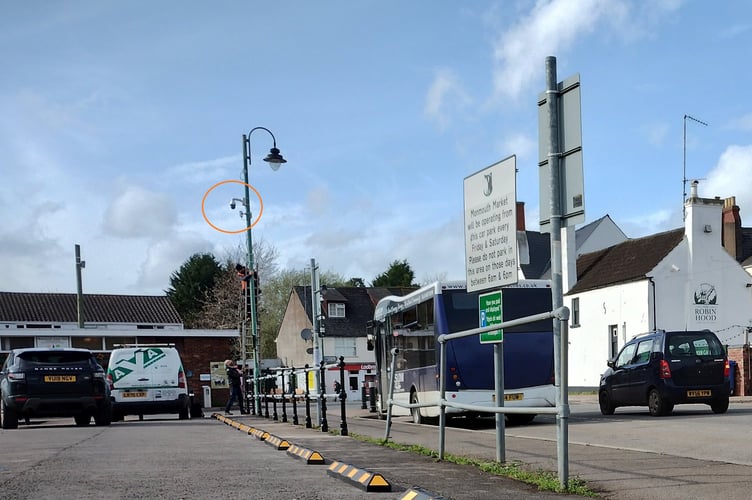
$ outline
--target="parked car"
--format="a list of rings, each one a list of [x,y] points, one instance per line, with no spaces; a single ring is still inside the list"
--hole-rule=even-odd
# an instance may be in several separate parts
[[[113,420],[122,420],[125,415],[138,415],[141,419],[144,414],[177,413],[180,419],[188,419],[190,415],[190,400],[186,377],[180,356],[176,348],[167,344],[143,344],[116,348],[111,352],[107,372],[107,381],[110,387],[113,409]]]
[[[19,419],[29,419],[33,417],[74,417],[76,424],[80,426],[88,425],[93,415],[96,425],[111,425],[111,404],[109,390],[105,381],[105,372],[90,350],[67,348],[63,349],[29,348],[11,350],[0,372],[0,392],[2,396],[3,417],[1,425],[3,429],[14,429],[18,427]]]
[[[625,344],[617,356],[608,362],[608,369],[601,375],[599,391],[600,410],[603,415],[611,415],[619,406],[647,406],[651,415],[658,416],[670,414],[676,404],[700,403],[709,405],[714,413],[724,413],[728,410],[730,393],[729,364],[725,348],[711,330],[693,331],[668,331],[658,330],[637,336]]]

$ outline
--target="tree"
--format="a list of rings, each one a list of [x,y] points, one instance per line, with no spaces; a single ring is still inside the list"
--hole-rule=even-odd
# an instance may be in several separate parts
[[[222,268],[215,258],[211,253],[198,253],[193,255],[175,272],[170,277],[170,288],[165,292],[182,318],[186,328],[193,328],[195,320],[209,297],[218,277],[222,274]]]
[[[364,278],[356,277],[352,277],[346,282],[345,286],[352,287],[357,287],[362,288],[366,287],[365,283],[363,279]]]
[[[413,283],[414,277],[414,273],[406,260],[400,261],[395,260],[390,265],[387,271],[377,276],[372,282],[372,286],[377,287],[414,287],[418,285]]]

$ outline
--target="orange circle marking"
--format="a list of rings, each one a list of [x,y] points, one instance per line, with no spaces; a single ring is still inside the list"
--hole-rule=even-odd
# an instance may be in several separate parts
[[[263,201],[259,192],[251,185],[238,180],[231,179],[218,182],[209,188],[203,196],[201,206],[202,215],[204,219],[213,229],[226,234],[237,234],[249,231],[252,228],[257,224],[261,217],[263,212]],[[223,229],[213,224],[206,215],[205,208],[205,203],[208,196],[214,189],[221,185],[230,183],[234,183],[242,185],[248,188],[255,193],[258,198],[260,206],[258,215],[251,224],[243,229],[231,231]]]

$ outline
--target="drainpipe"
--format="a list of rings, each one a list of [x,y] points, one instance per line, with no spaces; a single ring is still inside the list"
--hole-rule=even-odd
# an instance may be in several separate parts
[[[652,297],[653,315],[652,313],[653,322],[653,326],[649,329],[652,331],[657,330],[657,317],[656,294],[656,286],[654,281],[652,277],[649,277],[648,279],[651,285]]]

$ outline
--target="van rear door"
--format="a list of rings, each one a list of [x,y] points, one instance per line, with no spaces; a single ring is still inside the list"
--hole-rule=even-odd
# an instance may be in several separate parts
[[[181,364],[176,350],[157,347],[142,347],[140,348],[125,348],[112,352],[117,354],[111,359],[108,370],[112,378],[113,388],[117,393],[115,397],[119,400],[148,400],[161,399],[162,391],[157,389],[177,388],[179,384],[179,371]]]

